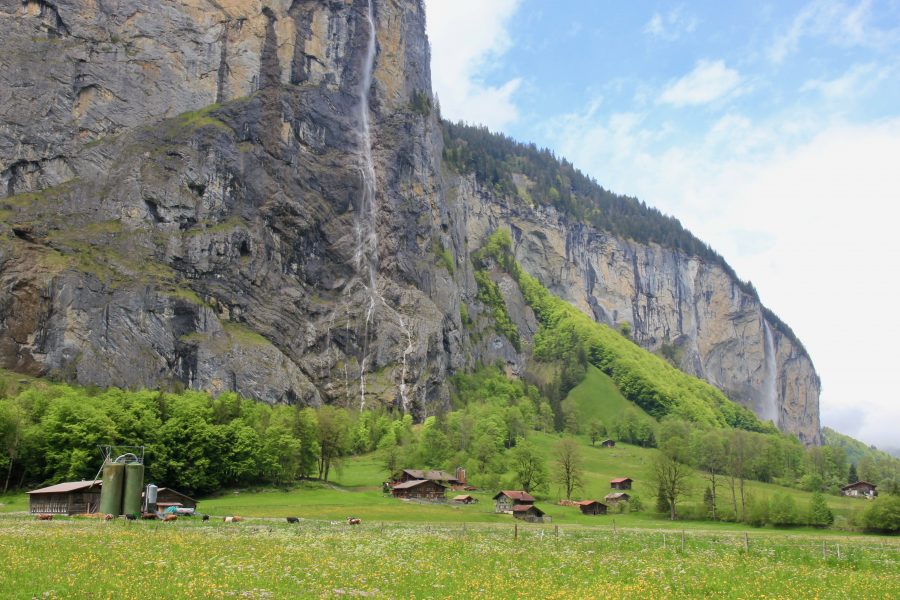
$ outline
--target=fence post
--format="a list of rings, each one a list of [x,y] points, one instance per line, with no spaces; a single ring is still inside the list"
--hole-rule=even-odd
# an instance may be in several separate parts
[[[681,549],[683,553],[685,549],[685,532],[686,531],[682,530],[681,535]]]
[[[666,548],[666,534],[664,533],[662,534],[663,540],[663,548]]]
[[[744,542],[745,552],[749,553],[749,538],[747,532],[745,532],[744,535]]]
[[[555,525],[555,536],[558,541],[559,535],[559,529],[558,525]]]
[[[840,544],[836,544],[837,556],[838,560],[842,559],[841,558]]]
[[[613,521],[613,530],[614,536],[617,532],[616,527],[616,523],[614,518]]]
[[[517,541],[518,535],[518,526],[516,522],[514,525],[514,539],[516,539]]]
[[[827,542],[823,541],[822,546],[822,556],[823,560],[827,560],[827,550],[826,543]]]

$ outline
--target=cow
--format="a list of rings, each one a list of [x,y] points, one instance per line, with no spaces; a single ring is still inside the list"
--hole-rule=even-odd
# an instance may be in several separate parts
[[[242,521],[242,518],[239,516],[226,516],[228,517],[224,517],[224,522],[227,523],[237,523]]]
[[[299,523],[299,518],[295,517],[287,517],[286,519],[288,523],[292,524],[296,524]]]
[[[112,520],[115,518],[114,515],[110,514],[105,514],[103,518],[107,522]]]
[[[125,516],[127,520],[132,521],[137,519],[135,518],[137,518],[135,514],[126,514]]]
[[[178,516],[174,514],[168,514],[163,518],[163,522],[173,522],[178,520]]]
[[[36,516],[37,520],[46,521],[50,521],[54,518],[52,514],[37,514]]]
[[[154,512],[145,512],[141,513],[141,519],[148,520],[153,520],[158,519],[158,515]]]
[[[361,524],[361,519],[353,517],[348,517],[347,521],[349,525],[357,525]]]
[[[206,522],[210,520],[210,516],[208,514],[204,514],[202,518],[202,521]]]

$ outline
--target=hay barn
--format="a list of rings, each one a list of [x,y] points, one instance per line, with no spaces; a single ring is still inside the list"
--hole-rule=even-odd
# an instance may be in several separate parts
[[[62,514],[71,515],[97,512],[99,506],[101,482],[100,480],[89,480],[91,481],[67,482],[27,492],[29,499],[29,511],[33,514]]]

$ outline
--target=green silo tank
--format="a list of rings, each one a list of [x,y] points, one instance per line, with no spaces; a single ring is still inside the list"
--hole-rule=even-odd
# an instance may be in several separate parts
[[[125,464],[119,463],[108,462],[103,464],[102,475],[102,482],[100,504],[100,512],[103,514],[110,514],[116,516],[121,515],[123,489],[123,485],[125,476]]]
[[[125,465],[125,475],[123,501],[123,514],[140,515],[142,507],[142,497],[144,470],[144,466],[139,463],[129,463]]]

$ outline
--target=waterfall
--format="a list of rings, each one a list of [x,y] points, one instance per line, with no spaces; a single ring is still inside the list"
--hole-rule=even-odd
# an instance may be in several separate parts
[[[401,355],[401,380],[399,386],[401,404],[404,412],[408,411],[408,393],[406,381],[408,367],[407,360],[413,349],[412,333],[402,315],[389,305],[378,287],[377,277],[379,268],[377,214],[376,175],[373,158],[369,108],[369,101],[376,55],[376,34],[372,0],[368,0],[365,16],[369,32],[359,89],[359,97],[357,121],[359,168],[362,187],[355,224],[356,246],[354,257],[355,268],[365,290],[365,315],[362,340],[362,356],[360,360],[360,378],[359,382],[360,410],[365,409],[366,373],[370,361],[369,338],[374,326],[377,308],[382,307],[395,318],[406,339],[406,345]]]
[[[761,395],[760,417],[764,420],[771,420],[777,427],[780,421],[779,414],[777,387],[777,373],[776,354],[773,337],[770,327],[767,321],[763,319],[765,346],[764,345],[765,364],[765,378],[763,382],[763,387]]]

